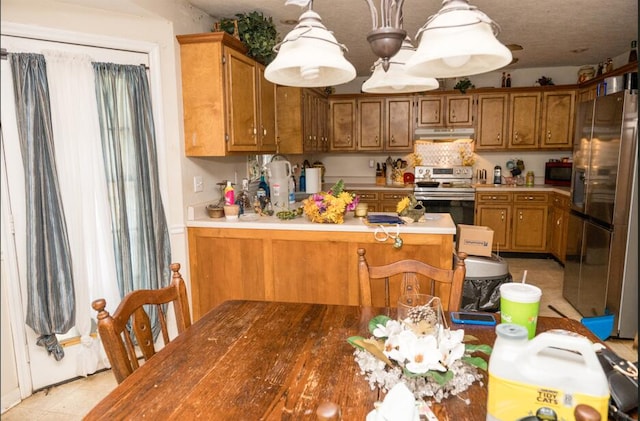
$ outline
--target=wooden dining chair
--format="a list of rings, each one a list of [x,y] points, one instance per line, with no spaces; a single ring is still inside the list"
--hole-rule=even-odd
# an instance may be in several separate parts
[[[395,276],[402,275],[401,292],[417,292],[435,295],[436,284],[448,284],[450,292],[448,298],[440,296],[443,309],[450,311],[459,311],[461,306],[463,286],[466,270],[464,261],[467,257],[467,253],[459,253],[455,269],[443,269],[435,267],[421,261],[410,259],[402,260],[379,266],[370,266],[365,257],[366,249],[358,248],[358,272],[360,296],[360,304],[364,306],[373,306],[372,295],[372,282],[384,282],[385,307],[392,306],[390,300],[390,279]],[[420,279],[429,284],[430,291],[419,291]]]
[[[118,384],[139,367],[138,357],[136,353],[136,345],[140,350],[145,362],[156,353],[150,320],[144,305],[154,305],[157,311],[164,343],[165,345],[170,342],[167,325],[166,316],[167,304],[173,303],[178,335],[191,326],[191,320],[185,283],[180,273],[180,264],[174,263],[170,266],[172,273],[172,280],[169,286],[154,290],[135,290],[126,295],[112,315],[106,310],[106,299],[98,299],[92,302],[93,309],[97,311],[98,327],[98,332]],[[131,332],[135,337],[135,346]]]

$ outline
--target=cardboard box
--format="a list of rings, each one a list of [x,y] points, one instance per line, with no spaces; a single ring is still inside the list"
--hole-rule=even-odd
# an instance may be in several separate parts
[[[494,231],[490,228],[485,226],[481,226],[458,224],[457,227],[457,241],[456,248],[457,252],[463,252],[469,255],[484,256],[491,256]]]

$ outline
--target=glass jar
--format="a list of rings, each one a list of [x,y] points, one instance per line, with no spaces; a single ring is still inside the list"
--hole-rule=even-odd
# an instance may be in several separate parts
[[[530,187],[534,186],[535,177],[534,176],[534,172],[530,171],[526,173],[526,186],[530,186]]]

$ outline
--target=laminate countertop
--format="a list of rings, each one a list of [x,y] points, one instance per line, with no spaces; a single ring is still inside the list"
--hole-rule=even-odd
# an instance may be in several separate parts
[[[500,184],[501,185],[493,184],[475,184],[474,186],[476,193],[486,191],[499,191],[522,192],[528,192],[532,191],[539,192],[554,192],[569,196],[570,194],[570,187],[562,187],[542,184],[531,186],[523,186]]]
[[[282,220],[274,216],[256,216],[251,220],[240,219],[233,221],[228,221],[224,218],[209,218],[203,209],[198,212],[197,208],[194,212],[194,218],[186,222],[187,227],[243,229],[286,230],[309,231],[358,232],[369,232],[373,233],[377,230],[382,231],[381,225],[369,224],[362,218],[353,216],[353,211],[346,214],[343,224],[319,223],[310,222],[304,215],[291,220]],[[384,230],[395,233],[397,229],[400,234],[446,234],[455,235],[456,227],[449,213],[425,213],[424,222],[407,223],[400,225],[385,226]],[[393,213],[373,212],[370,214],[397,215]]]

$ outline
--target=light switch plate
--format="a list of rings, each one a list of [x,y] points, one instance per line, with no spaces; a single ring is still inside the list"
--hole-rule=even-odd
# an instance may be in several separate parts
[[[203,180],[202,176],[194,176],[193,183],[194,192],[202,192],[203,190]]]

